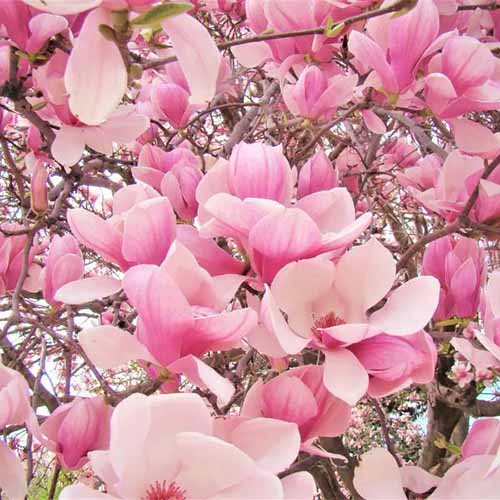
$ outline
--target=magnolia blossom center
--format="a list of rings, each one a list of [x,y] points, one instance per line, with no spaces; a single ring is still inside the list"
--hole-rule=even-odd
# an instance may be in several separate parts
[[[328,328],[336,326],[345,324],[346,323],[343,319],[339,317],[333,312],[330,312],[325,315],[315,320],[315,321],[311,329],[311,331],[315,339],[320,342],[324,342],[324,339],[322,330]]]
[[[141,500],[185,500],[187,499],[185,490],[181,488],[174,482],[167,485],[166,481],[161,482],[161,483],[157,481],[147,489],[145,496],[142,497]]]

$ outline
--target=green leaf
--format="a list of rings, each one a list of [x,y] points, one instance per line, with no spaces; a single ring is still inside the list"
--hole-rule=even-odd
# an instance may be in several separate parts
[[[158,25],[164,19],[178,15],[188,11],[193,8],[193,5],[189,3],[166,3],[154,7],[145,13],[135,18],[130,23],[135,26],[145,26],[145,27]]]

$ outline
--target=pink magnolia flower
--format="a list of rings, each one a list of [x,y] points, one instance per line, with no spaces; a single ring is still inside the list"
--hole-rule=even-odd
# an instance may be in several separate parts
[[[28,385],[22,376],[16,371],[4,366],[0,363],[0,431],[7,425],[20,425],[26,423],[29,429],[38,437],[38,424],[30,403],[30,395]],[[27,490],[26,475],[23,465],[16,455],[4,442],[0,439],[0,488],[11,498],[24,498]]]
[[[124,270],[138,264],[161,264],[175,238],[176,220],[172,207],[168,199],[160,196],[149,186],[132,185],[120,190],[115,194],[113,201],[113,217],[103,221],[99,216],[80,208],[68,210],[68,221],[72,232],[79,242],[95,251],[105,259],[118,265]]]
[[[284,100],[288,108],[293,114],[314,120],[330,120],[335,113],[337,108],[347,103],[353,98],[353,94],[358,82],[358,77],[354,74],[347,74],[339,73],[335,74],[330,78],[317,66],[308,66],[300,75],[295,84],[285,84],[282,88],[282,92]]]
[[[179,218],[187,221],[195,219],[198,209],[198,202],[196,198],[196,189],[203,176],[200,167],[200,161],[191,151],[185,148],[179,147],[172,151],[166,152],[155,146],[147,144],[141,149],[137,167],[131,168],[135,179],[147,183],[159,191],[168,198]]]
[[[298,178],[297,194],[297,198],[302,198],[310,194],[320,191],[327,191],[333,188],[338,187],[339,183],[337,173],[323,149],[316,153],[304,164],[300,170]]]
[[[474,38],[467,36],[456,36],[447,40],[443,48],[442,53],[435,55],[429,64],[429,73],[425,80],[425,100],[434,113],[444,118],[455,117],[469,111],[484,111],[499,108],[500,85],[495,76],[495,58],[487,46]]]
[[[184,394],[149,396],[134,394],[118,404],[111,419],[111,436],[109,450],[90,452],[90,464],[106,484],[108,494],[97,492],[82,484],[78,484],[66,487],[61,494],[61,500],[84,498],[104,499],[129,498],[186,500],[220,498],[236,498],[243,499],[266,498],[272,499],[312,497],[315,491],[314,482],[309,474],[292,475],[282,481],[275,474],[285,469],[293,462],[299,452],[300,438],[296,425],[270,419],[257,419],[242,423],[234,428],[228,441],[217,435],[214,421],[201,397],[193,394]],[[136,431],[130,433],[131,424]]]
[[[320,191],[300,199],[295,207],[286,207],[273,201],[249,198],[242,201],[236,197],[221,193],[209,198],[203,207],[211,218],[201,227],[202,235],[209,236],[227,236],[236,239],[247,252],[253,269],[263,282],[270,283],[277,272],[285,265],[296,260],[327,254],[331,257],[340,255],[371,223],[371,214],[367,213],[356,219],[354,207],[351,197],[345,188],[335,188],[329,191]],[[200,190],[202,183],[199,184],[198,199],[202,205],[204,199]]]
[[[330,394],[323,384],[323,367],[309,365],[288,370],[265,384],[261,379],[255,382],[247,393],[240,412],[242,416],[251,418],[266,417],[287,421],[297,424],[301,435],[302,442],[309,452],[313,452],[315,448],[309,447],[318,436],[332,437],[341,435],[348,427],[351,416],[350,406]]]
[[[74,14],[94,8],[100,5],[103,0],[21,0],[26,4],[31,6],[37,9],[63,15]]]
[[[416,75],[422,60],[440,48],[439,31],[439,14],[433,0],[420,0],[414,8],[408,13],[395,19],[391,19],[386,28],[388,32],[387,41],[378,43],[368,36],[357,31],[352,31],[349,37],[349,50],[355,57],[356,63],[373,71],[365,85],[369,85],[389,95],[396,95],[403,94],[414,84]]]
[[[400,184],[405,187],[412,187],[420,191],[424,191],[434,187],[437,183],[442,166],[442,161],[437,155],[431,154],[419,159],[414,166],[410,166],[406,168],[401,172],[395,173]]]
[[[249,144],[242,142],[234,147],[229,161],[221,159],[211,168],[200,183],[196,194],[198,202],[203,206],[211,197],[219,193],[228,193],[241,199],[252,198],[261,198],[276,201],[285,205],[290,204],[296,179],[296,172],[290,166],[280,146],[273,147],[263,143],[257,143]]]
[[[110,420],[113,409],[106,404],[102,395],[91,398],[77,398],[71,402],[58,407],[44,422],[41,426],[41,431],[48,439],[46,446],[57,455],[59,461],[65,469],[78,470],[88,462],[88,453],[95,450],[101,450],[109,448]]]
[[[68,28],[68,21],[63,17],[45,13],[41,13],[31,9],[20,1],[16,0],[6,0],[1,2],[0,7],[0,26],[4,25],[11,41],[21,49],[32,54],[36,53],[42,49],[52,36],[64,31]]]
[[[51,242],[45,266],[42,272],[42,280],[43,284],[42,291],[44,299],[50,304],[54,306],[61,304],[55,300],[55,294],[65,284],[81,279],[84,274],[84,261],[76,239],[70,233],[63,236],[55,235]]]
[[[234,389],[230,382],[200,360],[207,351],[225,350],[237,346],[242,338],[255,328],[257,321],[256,313],[249,308],[227,311],[226,307],[245,278],[237,275],[224,275],[212,278],[196,261],[187,249],[176,241],[162,267],[142,265],[133,267],[125,275],[123,285],[129,301],[137,311],[139,317],[135,337],[113,327],[103,326],[85,330],[79,335],[79,340],[89,357],[101,368],[112,368],[136,359],[141,359],[158,368],[164,367],[173,374],[182,373],[195,384],[203,388],[208,388],[226,402],[231,399]],[[155,368],[152,373],[155,377],[159,370]]]
[[[457,149],[448,155],[438,176],[435,186],[424,191],[412,190],[413,196],[425,207],[437,213],[450,222],[454,221],[463,209],[475,188],[479,184],[479,196],[470,213],[470,217],[477,222],[484,222],[496,219],[500,214],[500,169],[496,169],[487,179],[480,179],[484,169],[483,159],[477,156],[462,155]]]
[[[325,353],[324,384],[333,395],[353,405],[368,391],[388,393],[413,381],[432,378],[435,353],[426,334],[418,332],[428,323],[437,306],[439,297],[439,283],[434,277],[424,276],[412,279],[393,291],[382,308],[370,314],[369,310],[383,300],[392,288],[396,275],[394,259],[388,250],[373,238],[369,242],[353,248],[340,258],[336,266],[330,261],[318,258],[297,261],[284,266],[275,276],[270,287],[266,287],[259,317],[267,332],[256,331],[249,339],[250,343],[258,342],[256,348],[273,357],[298,353],[311,342]]]
[[[486,279],[485,252],[479,246],[476,240],[462,237],[454,237],[450,235],[431,242],[425,250],[423,260],[423,274],[434,276],[439,280],[441,288],[439,305],[434,315],[435,320],[449,319],[453,316],[463,317],[474,317],[478,310],[481,288]]]
[[[169,122],[175,129],[182,129],[187,125],[192,115],[199,107],[189,103],[190,94],[181,86],[174,83],[163,83],[155,82],[152,87],[151,94],[151,100],[154,112],[160,118]]]
[[[0,232],[0,295],[4,295],[8,291],[14,290],[21,273],[23,258],[23,253],[27,240],[27,235],[20,235],[6,236]],[[32,261],[37,251],[36,245],[30,249],[29,261],[28,278],[31,276],[34,280],[27,279],[24,284],[23,289],[29,291],[37,291],[31,289],[40,273],[40,267]],[[20,226],[13,224],[4,224],[2,229],[15,231],[20,229]]]
[[[395,460],[389,452],[381,448],[375,448],[362,455],[360,464],[356,469],[354,479],[354,485],[357,491],[366,499],[390,498],[392,500],[407,500],[403,488],[407,488],[417,494],[424,494],[432,488],[437,487],[428,498],[432,500],[472,498],[491,499],[496,498],[500,484],[500,468],[491,469],[496,459],[496,454],[481,454],[471,456],[451,467],[441,479],[416,466],[406,466],[399,468]]]
[[[201,171],[198,166],[184,165],[175,165],[163,178],[161,186],[161,191],[170,201],[178,217],[186,221],[191,221],[196,217],[198,209],[198,203],[196,199],[196,189],[203,176]]]
[[[33,416],[33,411],[31,407],[29,389],[28,385],[24,378],[16,371],[5,366],[0,363],[0,429],[2,429],[7,425],[17,425],[22,424],[29,420]]]
[[[184,147],[178,147],[171,151],[166,152],[156,146],[149,144],[145,144],[140,150],[137,167],[132,167],[132,173],[136,181],[141,181],[149,185],[158,191],[161,191],[161,186],[164,176],[176,166],[182,167],[186,166],[199,168],[200,160],[190,150]]]

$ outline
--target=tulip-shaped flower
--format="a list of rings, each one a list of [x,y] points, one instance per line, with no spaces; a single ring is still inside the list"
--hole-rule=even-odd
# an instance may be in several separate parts
[[[416,6],[407,14],[390,20],[387,27],[388,39],[378,43],[366,35],[358,31],[352,31],[349,37],[349,50],[355,57],[355,64],[360,63],[365,68],[373,70],[366,83],[386,94],[396,96],[405,92],[415,83],[416,74],[423,59],[439,48],[437,38],[439,30],[439,13],[436,6],[432,0],[419,0]]]
[[[125,270],[132,266],[139,264],[161,264],[165,257],[175,237],[176,218],[168,198],[162,197],[148,186],[129,186],[122,189],[115,194],[113,201],[113,215],[110,219],[104,220],[98,216],[81,208],[73,209],[68,211],[68,221],[72,232],[79,242],[95,251],[107,261],[115,263]]]
[[[454,237],[450,235],[430,243],[426,248],[423,259],[423,274],[434,276],[439,280],[441,288],[439,305],[434,315],[434,320],[443,320],[455,316],[463,318],[472,317],[478,312],[481,288],[486,279],[485,252],[479,246],[476,240],[463,237]]]
[[[299,199],[316,192],[321,191],[327,191],[339,186],[337,173],[324,151],[320,149],[312,158],[307,161],[301,169],[298,177],[297,196]]]
[[[0,297],[8,291],[14,290],[22,270],[23,254],[24,248],[27,242],[27,235],[18,235],[6,236],[0,232]],[[39,273],[39,267],[33,261],[36,251],[35,245],[33,246],[29,255],[29,264],[28,275],[36,277]],[[10,230],[15,231],[21,228],[14,224],[6,224],[2,226],[6,230]],[[23,289],[27,290],[31,289],[29,279],[24,281]]]
[[[234,147],[229,161],[221,159],[211,168],[200,183],[197,193],[197,198],[200,204],[204,205],[213,195],[220,193],[228,193],[240,199],[253,198],[259,198],[276,201],[285,205],[290,204],[296,179],[296,173],[290,166],[280,146],[273,147],[263,143],[255,143],[249,144],[242,142]]]
[[[335,113],[338,107],[350,102],[358,82],[358,77],[354,74],[336,74],[330,78],[317,66],[310,66],[303,71],[295,84],[285,84],[282,91],[285,102],[289,110],[295,115],[314,120],[330,120]]]
[[[328,191],[317,192],[300,199],[295,207],[286,207],[273,201],[258,199],[246,199],[242,201],[235,197],[222,193],[212,196],[204,206],[205,211],[212,216],[201,229],[203,236],[229,236],[238,241],[247,252],[253,269],[264,283],[270,283],[277,272],[285,265],[296,260],[309,258],[323,254],[338,256],[368,227],[371,221],[371,213],[366,213],[356,219],[353,201],[346,188],[335,188]]]
[[[89,356],[98,366],[108,369],[138,359],[146,362],[146,369],[151,368],[154,376],[161,367],[173,374],[182,373],[196,385],[212,390],[221,400],[227,402],[234,392],[232,384],[199,359],[209,351],[226,350],[234,347],[257,325],[257,314],[251,309],[224,310],[245,277],[235,275],[224,275],[213,278],[198,264],[190,252],[177,241],[173,246],[162,267],[143,265],[135,266],[124,275],[123,286],[130,302],[135,308],[139,317],[135,337],[109,325],[83,330],[78,339]]]
[[[429,64],[429,74],[425,79],[426,86],[425,95],[425,101],[436,115],[446,118],[456,117],[470,111],[485,111],[499,108],[500,86],[495,74],[495,58],[486,44],[468,36],[455,36],[446,41],[440,54],[435,55]]]
[[[50,304],[54,306],[60,305],[54,298],[56,291],[67,283],[81,279],[84,274],[84,261],[76,239],[72,235],[68,234],[61,237],[58,235],[54,236],[50,245],[45,267],[42,272],[42,291],[44,299]]]
[[[415,165],[406,168],[401,172],[396,173],[397,178],[401,185],[405,187],[411,187],[421,191],[423,191],[434,187],[437,183],[442,166],[442,162],[438,156],[433,154],[424,157],[417,161]]]
[[[98,499],[191,500],[219,498],[236,499],[255,499],[312,498],[315,491],[313,479],[308,473],[293,474],[282,481],[276,476],[294,461],[299,451],[300,438],[296,425],[271,419],[254,419],[237,425],[224,437],[216,433],[217,426],[202,398],[193,394],[176,394],[149,396],[135,394],[120,402],[114,411],[111,420],[111,436],[109,450],[90,452],[90,462],[95,471],[106,484],[108,494],[97,492],[82,484],[67,486],[60,495],[61,500],[88,498]]]
[[[26,423],[30,431],[38,437],[38,423],[30,404],[30,397],[28,384],[18,372],[4,366],[0,363],[0,431],[7,425],[20,425]],[[15,453],[0,439],[0,489],[11,498],[24,498],[27,488],[25,471],[22,463]]]
[[[151,94],[151,100],[154,111],[160,119],[166,120],[176,129],[183,129],[188,123],[190,118],[198,107],[189,103],[189,93],[181,86],[174,83],[164,83],[154,82]]]
[[[312,453],[315,449],[310,446],[317,437],[333,437],[341,435],[348,427],[351,416],[351,409],[347,404],[331,395],[323,384],[323,367],[309,365],[288,370],[265,384],[261,379],[254,383],[246,395],[241,411],[242,416],[255,418],[260,417],[267,417],[295,423],[299,429],[304,449]]]
[[[165,174],[172,170],[177,166],[182,167],[186,166],[198,168],[199,170],[200,163],[199,159],[188,149],[183,147],[178,147],[171,151],[166,152],[158,147],[150,144],[146,144],[140,150],[137,167],[132,167],[132,173],[136,181],[144,182],[154,188],[155,190],[160,191],[162,182]]]
[[[64,468],[71,470],[79,469],[88,462],[88,453],[95,450],[103,450],[109,448],[110,420],[113,409],[106,404],[102,395],[91,398],[77,398],[70,403],[65,404],[56,409],[56,411],[45,420],[41,427],[41,431],[47,438],[46,446],[57,455],[59,461]]]
[[[495,169],[488,179],[481,179],[484,169],[484,162],[481,157],[465,155],[456,150],[448,155],[439,173],[434,187],[422,191],[410,188],[413,195],[422,205],[440,215],[450,222],[456,220],[479,183],[479,195],[470,212],[471,220],[482,223],[495,222],[500,215],[500,169]]]
[[[263,353],[273,357],[297,353],[310,343],[324,351],[325,359],[323,380],[326,387],[332,394],[353,405],[368,391],[371,376],[393,384],[387,390],[421,380],[419,369],[436,362],[426,334],[417,334],[430,320],[438,304],[439,296],[439,283],[434,277],[424,276],[412,279],[389,294],[396,276],[394,258],[375,238],[366,243],[353,248],[342,257],[336,266],[330,261],[320,258],[302,260],[288,264],[277,273],[270,287],[266,287],[260,311],[260,320],[265,329],[253,331],[250,340]],[[387,300],[382,308],[370,314],[368,311],[387,296]],[[384,333],[395,338],[376,337]],[[432,379],[433,369],[425,369]],[[408,359],[401,359],[402,352]]]

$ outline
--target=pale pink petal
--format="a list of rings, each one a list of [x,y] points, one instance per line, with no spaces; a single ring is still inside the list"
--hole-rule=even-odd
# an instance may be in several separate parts
[[[210,316],[195,318],[195,328],[185,340],[183,344],[183,352],[197,355],[201,355],[209,351],[228,350],[238,346],[240,340],[251,332],[257,325],[258,318],[256,312],[249,308],[244,308],[231,311],[224,311],[219,314],[215,314]]]
[[[168,199],[164,197],[160,197],[142,202],[133,207],[126,215],[124,225],[122,251],[124,258],[131,262],[143,264],[153,264],[160,265],[164,260],[171,245],[175,238],[175,232],[176,220],[174,212]]]
[[[62,125],[60,129],[56,132],[56,136],[51,148],[51,152],[55,160],[65,166],[71,166],[77,163],[80,159],[85,148],[85,142],[82,128],[68,126]]]
[[[119,106],[109,117],[107,121],[100,126],[109,141],[126,144],[134,140],[147,130],[150,125],[150,121],[148,117],[143,114],[139,113],[134,105],[129,104]]]
[[[209,366],[194,356],[188,355],[169,364],[168,368],[171,372],[184,375],[190,382],[204,390],[208,389],[216,395],[219,400],[223,405],[228,403],[231,399],[235,390],[230,381],[219,374]]]
[[[77,483],[66,487],[62,490],[58,498],[61,500],[104,500],[108,500],[117,499],[114,496],[94,490],[86,485]]]
[[[329,261],[316,258],[297,261],[286,265],[276,274],[271,286],[271,290],[272,294],[280,308],[289,315],[302,311],[306,314],[311,314],[311,304],[327,294],[331,287],[335,276],[335,266]]]
[[[298,454],[300,447],[300,436],[298,428],[296,424],[269,418],[254,418],[246,421],[237,426],[231,434],[231,441],[240,449],[256,461],[259,466],[268,471],[274,473],[278,473],[284,470],[293,463]]]
[[[317,490],[313,476],[308,472],[302,471],[286,476],[282,481],[284,492],[284,500],[310,500],[316,496]]]
[[[351,351],[342,348],[338,349],[325,351],[325,357],[323,383],[330,393],[352,406],[356,404],[365,394],[368,388],[369,382],[368,373]]]
[[[382,448],[375,448],[361,455],[360,464],[355,468],[354,483],[356,490],[361,496],[367,500],[406,500],[407,498],[404,492],[397,463],[390,453]]]
[[[250,458],[235,446],[218,438],[193,432],[181,432],[176,437],[176,444],[180,459],[180,471],[176,478],[176,483],[186,490],[187,498],[216,498],[218,493],[235,485],[253,474],[255,466]]]
[[[465,458],[475,455],[496,455],[500,442],[500,421],[496,418],[483,418],[474,421],[462,446],[462,456]]]
[[[322,232],[338,232],[342,230],[347,226],[355,221],[355,207],[351,196],[346,188],[334,188],[327,191],[321,191],[307,195],[299,200],[298,207],[305,211],[316,223]]]
[[[144,360],[157,365],[159,364],[151,355],[144,345],[140,343],[135,335],[131,335],[127,332],[119,329],[110,325],[104,325],[96,327],[84,329],[79,334],[78,339],[81,346],[92,362],[98,367],[102,369],[113,369],[136,360]]]
[[[391,66],[397,79],[400,89],[404,89],[412,83],[417,69],[417,63],[425,52],[428,47],[434,40],[437,36],[439,32],[439,14],[435,4],[432,0],[420,0],[415,7],[408,13],[395,19],[389,23],[388,30],[389,32],[388,37]]]
[[[363,64],[367,67],[372,69],[377,73],[381,80],[385,90],[389,92],[397,93],[399,89],[397,80],[392,69],[387,62],[385,53],[377,44],[368,37],[358,31],[351,31],[349,38],[349,51]]]
[[[195,104],[202,104],[212,99],[215,95],[221,57],[217,45],[204,26],[193,17],[187,14],[183,14],[162,20],[162,26],[169,36],[180,65],[188,82],[191,94],[190,101]]]
[[[278,477],[264,470],[259,467],[255,467],[254,471],[246,478],[237,484],[218,493],[212,500],[233,500],[241,498],[256,499],[264,499],[268,500],[275,499],[283,499],[283,489],[282,484]]]
[[[69,95],[69,105],[72,113],[82,122],[91,125],[97,125],[105,121],[117,107],[126,91],[127,87],[127,71],[121,55],[116,43],[107,40],[99,33],[99,25],[113,25],[109,11],[100,8],[91,12],[86,18],[78,37],[75,41],[67,65],[64,78],[66,88]]]
[[[366,310],[379,302],[388,293],[392,286],[396,275],[396,265],[391,253],[373,237],[369,242],[355,247],[341,258],[338,264],[334,286],[344,309],[343,319],[348,322],[364,322]]]
[[[81,208],[72,209],[67,211],[68,222],[72,233],[77,238],[79,242],[97,252],[105,259],[116,263],[122,267],[126,267],[127,264],[121,253],[122,237],[118,230],[96,215]]]
[[[246,341],[261,354],[274,358],[285,358],[288,354],[281,346],[276,336],[269,331],[263,326],[259,325],[246,336]]]
[[[26,475],[24,468],[20,460],[13,451],[9,449],[3,441],[0,441],[0,486],[3,492],[12,500],[23,500],[27,492]]]
[[[101,299],[117,293],[122,289],[121,281],[110,277],[100,276],[87,278],[71,282],[66,284],[57,290],[54,297],[57,301],[67,304],[72,305],[82,304]]]
[[[478,370],[485,370],[492,367],[500,367],[500,361],[490,352],[474,347],[470,341],[462,338],[455,337],[451,339],[450,344]]]
[[[372,111],[368,109],[361,111],[364,122],[367,128],[372,132],[376,134],[382,135],[382,134],[386,133],[386,127],[384,123],[379,116]]]
[[[96,7],[102,3],[102,0],[21,0],[26,4],[39,10],[61,15],[76,14],[90,9]]]
[[[34,53],[40,50],[47,41],[53,36],[65,30],[68,26],[68,21],[63,17],[50,14],[40,14],[30,19],[29,26],[32,35],[28,41],[26,49],[29,53]]]
[[[488,302],[489,307],[491,308],[492,314],[496,317],[500,316],[500,271],[497,271],[490,274],[488,281],[485,291],[485,296]]]
[[[266,285],[266,290],[262,301],[261,310],[261,319],[263,324],[270,333],[275,336],[279,344],[284,351],[289,354],[295,354],[301,351],[310,341],[310,337],[305,338],[298,335],[290,329],[272,294],[271,290]]]
[[[494,153],[500,150],[500,138],[496,135],[488,128],[476,122],[470,120],[457,118],[449,120],[452,125],[456,143],[460,150],[471,155],[486,153]]]
[[[441,478],[434,475],[417,466],[411,465],[405,465],[400,469],[401,481],[404,488],[407,488],[413,492],[418,494],[422,494],[435,487],[439,484]]]
[[[391,335],[407,335],[412,334],[424,328],[432,317],[438,305],[440,289],[439,281],[435,278],[431,276],[423,276],[413,279],[405,283],[394,291],[389,297],[384,307],[370,316],[369,323],[384,332]]]
[[[231,48],[231,51],[238,62],[243,66],[247,68],[258,66],[263,63],[272,58],[272,52],[268,44],[264,42],[255,42],[253,43],[248,43],[241,45],[237,45]]]

